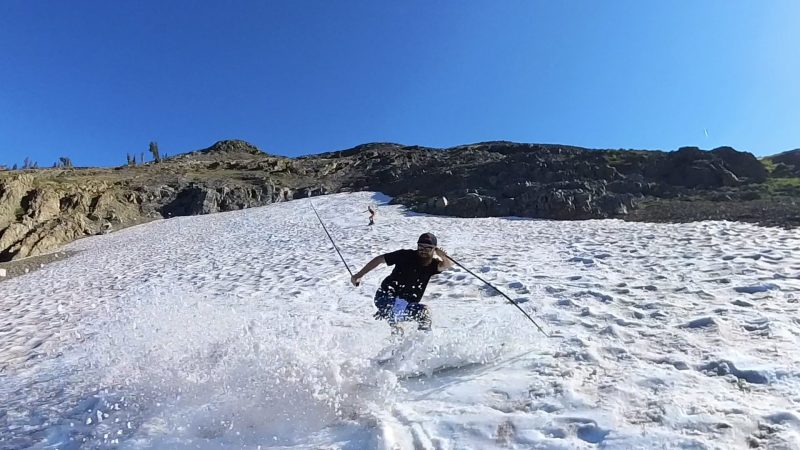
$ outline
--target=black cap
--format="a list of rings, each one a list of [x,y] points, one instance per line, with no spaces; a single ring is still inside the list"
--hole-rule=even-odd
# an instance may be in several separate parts
[[[435,246],[437,245],[437,240],[436,236],[431,233],[423,233],[419,238],[417,243],[420,244],[430,245]]]

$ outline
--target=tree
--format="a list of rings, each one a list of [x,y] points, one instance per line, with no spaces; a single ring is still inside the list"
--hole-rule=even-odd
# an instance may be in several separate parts
[[[14,163],[11,170],[16,170],[14,171],[18,170],[18,165],[15,163]]]
[[[157,143],[153,141],[152,140],[149,144],[149,150],[152,154],[155,162],[160,164],[161,160]]]
[[[63,157],[59,157],[58,167],[67,168],[72,168],[73,166],[71,159],[68,157],[61,156]]]
[[[33,163],[30,158],[31,157],[25,157],[22,168],[25,170],[33,168]]]
[[[140,164],[144,164],[145,162],[144,152],[141,152],[140,154],[140,158],[139,160]]]
[[[136,165],[136,161],[135,156],[129,153],[127,155],[127,165],[130,166],[134,166]]]

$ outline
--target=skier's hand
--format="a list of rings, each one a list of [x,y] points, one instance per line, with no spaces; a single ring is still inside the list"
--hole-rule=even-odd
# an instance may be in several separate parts
[[[359,286],[361,282],[361,277],[357,277],[356,275],[352,275],[351,278],[351,283],[355,286]]]
[[[438,264],[438,268],[440,272],[450,269],[453,266],[454,262],[449,256],[445,250],[436,246],[435,252],[440,259],[440,263]]]

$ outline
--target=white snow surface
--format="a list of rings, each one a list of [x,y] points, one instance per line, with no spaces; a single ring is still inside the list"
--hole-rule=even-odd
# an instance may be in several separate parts
[[[433,332],[423,333],[408,327],[404,339],[392,341],[387,323],[373,319],[373,294],[390,269],[384,265],[366,276],[362,285],[355,288],[306,199],[229,213],[164,220],[74,242],[66,248],[79,253],[24,276],[0,282],[0,449],[71,449],[479,449],[684,448],[689,449],[800,448],[800,232],[737,223],[647,224],[612,220],[560,222],[510,218],[464,219],[413,214],[381,194],[363,192],[317,197],[312,200],[353,272],[374,256],[401,248],[414,248],[418,235],[429,230],[456,260],[515,299],[551,336],[546,337],[502,296],[459,267],[432,278],[424,298],[433,311]],[[369,203],[380,204],[375,227],[366,227]],[[382,365],[375,360],[393,349],[395,355]]]

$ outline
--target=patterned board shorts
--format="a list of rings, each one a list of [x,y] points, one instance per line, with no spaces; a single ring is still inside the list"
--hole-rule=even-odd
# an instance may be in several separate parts
[[[427,306],[418,302],[407,302],[403,299],[395,297],[378,289],[375,296],[374,303],[378,310],[374,316],[378,320],[387,320],[391,325],[405,321],[415,321],[419,322],[421,328],[430,328],[430,319]]]

